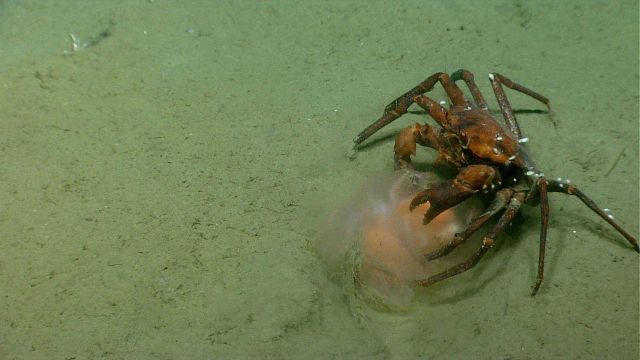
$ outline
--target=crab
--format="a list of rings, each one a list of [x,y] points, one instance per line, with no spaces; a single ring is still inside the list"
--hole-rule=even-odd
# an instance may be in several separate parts
[[[489,220],[501,213],[495,225],[483,236],[480,248],[465,261],[430,277],[417,281],[418,285],[427,286],[461,273],[475,266],[486,252],[494,246],[497,238],[518,213],[523,204],[540,207],[541,220],[539,242],[538,272],[532,292],[532,297],[538,292],[544,277],[545,248],[549,216],[548,193],[556,192],[574,196],[619,232],[636,251],[640,252],[637,239],[619,225],[610,214],[600,207],[574,184],[561,178],[551,179],[538,169],[526,149],[528,138],[523,136],[512,108],[504,91],[504,86],[529,96],[546,105],[549,116],[553,118],[549,99],[495,72],[488,75],[504,120],[504,125],[494,118],[470,71],[462,69],[449,74],[441,72],[435,73],[385,107],[383,115],[354,138],[355,149],[377,131],[408,112],[409,106],[415,103],[427,112],[440,127],[417,123],[400,131],[395,140],[394,153],[394,162],[396,169],[415,168],[410,157],[416,153],[417,144],[435,149],[438,153],[438,160],[459,170],[455,178],[429,187],[415,195],[409,206],[412,211],[420,205],[428,202],[430,206],[424,215],[423,223],[427,224],[442,212],[477,194],[487,194],[493,196],[493,200],[484,212],[472,219],[464,231],[455,235],[445,246],[424,255],[428,261],[445,256],[468,239]],[[450,100],[450,106],[445,108],[446,102],[438,103],[426,95],[439,81]],[[468,100],[456,83],[461,80],[466,84],[473,98],[473,102]]]

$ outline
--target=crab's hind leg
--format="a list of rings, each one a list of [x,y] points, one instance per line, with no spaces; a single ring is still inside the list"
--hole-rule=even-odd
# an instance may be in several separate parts
[[[640,248],[637,239],[619,225],[610,214],[608,214],[584,193],[578,189],[578,187],[572,184],[568,184],[560,181],[550,180],[546,180],[549,184],[548,192],[559,192],[570,195],[574,195],[580,199],[583,203],[619,232],[629,243],[633,247],[635,251],[640,252]]]
[[[498,171],[493,167],[486,165],[470,165],[460,170],[455,179],[433,186],[417,194],[410,203],[410,210],[414,209],[421,204],[429,202],[429,207],[424,216],[423,222],[425,225],[442,212],[460,203],[472,195],[480,191],[492,191],[500,181],[500,176]]]

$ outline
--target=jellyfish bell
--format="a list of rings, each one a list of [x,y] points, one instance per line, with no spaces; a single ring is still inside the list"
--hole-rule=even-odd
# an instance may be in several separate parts
[[[327,263],[344,276],[358,298],[379,310],[392,311],[407,311],[414,295],[414,281],[429,277],[462,260],[468,253],[457,249],[445,257],[431,261],[425,259],[424,255],[441,247],[453,239],[455,234],[462,231],[469,220],[480,212],[481,207],[477,201],[468,201],[443,212],[426,225],[421,221],[430,204],[426,203],[410,212],[409,205],[414,195],[437,179],[432,174],[413,171],[397,172],[393,177],[379,177],[365,185],[359,193],[331,216],[325,227],[325,234],[316,247]]]
[[[441,266],[435,266],[432,262],[425,259],[424,255],[434,251],[447,244],[457,232],[462,231],[464,223],[459,215],[452,209],[445,211],[425,226],[421,221],[430,204],[424,204],[413,211],[408,210],[412,197],[408,196],[394,203],[388,212],[369,218],[363,225],[363,233],[359,239],[361,255],[354,271],[357,289],[363,297],[370,302],[383,307],[400,309],[408,305],[413,297],[413,282],[436,274]]]

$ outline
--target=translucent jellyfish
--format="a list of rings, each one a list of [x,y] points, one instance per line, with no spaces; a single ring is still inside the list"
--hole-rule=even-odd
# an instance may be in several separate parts
[[[364,186],[360,192],[331,215],[323,227],[323,235],[316,243],[316,248],[334,275],[341,278],[347,288],[367,303],[383,310],[406,310],[414,297],[414,280],[424,279],[460,262],[471,253],[463,246],[445,257],[431,261],[425,259],[424,255],[439,248],[451,240],[457,232],[461,232],[472,217],[478,214],[481,209],[478,201],[470,199],[455,207],[440,214],[426,226],[422,224],[423,216],[428,207],[428,202],[410,212],[409,203],[416,193],[438,179],[428,173],[402,171],[391,177],[379,177]]]

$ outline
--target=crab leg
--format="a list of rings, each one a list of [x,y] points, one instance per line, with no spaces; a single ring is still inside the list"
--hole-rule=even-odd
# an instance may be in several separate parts
[[[427,111],[432,118],[441,126],[446,129],[450,129],[451,127],[449,123],[448,110],[430,98],[424,95],[421,95],[414,97],[415,103]]]
[[[540,202],[541,224],[539,246],[538,272],[536,280],[531,296],[535,296],[544,278],[544,261],[547,236],[549,213],[548,194],[548,188],[547,190],[548,182],[544,177],[539,177],[536,183],[538,190],[538,194]]]
[[[511,199],[507,208],[497,223],[483,239],[480,249],[472,256],[468,260],[450,268],[429,278],[417,281],[418,285],[427,286],[461,273],[475,266],[486,252],[491,248],[492,248],[498,235],[503,232],[506,226],[510,223],[517,213],[524,199],[524,193],[516,193]]]
[[[465,242],[470,237],[492,217],[498,212],[506,207],[514,192],[511,188],[505,188],[498,191],[490,206],[486,210],[485,212],[474,218],[464,231],[464,232],[455,234],[454,238],[444,246],[436,250],[425,255],[425,258],[429,260],[433,260],[449,254],[452,251],[459,245]]]
[[[376,132],[393,121],[405,114],[412,103],[415,96],[430,91],[443,73],[438,72],[433,74],[416,86],[386,106],[383,115],[378,120],[370,125],[357,135],[353,140],[356,147]]]
[[[469,71],[464,69],[461,69],[451,74],[450,80],[453,82],[460,80],[464,81],[469,89],[478,107],[488,111],[488,106],[485,100],[474,79],[474,75]]]
[[[549,192],[559,192],[570,195],[574,195],[580,199],[583,203],[619,232],[629,243],[633,247],[635,251],[640,252],[640,248],[637,240],[617,223],[610,214],[608,214],[584,193],[578,189],[578,187],[574,185],[564,183],[559,181],[547,180],[549,184]]]
[[[434,85],[439,81],[452,101],[454,105],[465,106],[468,102],[464,97],[463,93],[454,83],[450,81],[449,77],[446,73],[438,72],[430,76],[422,82],[407,92],[396,99],[386,106],[383,115],[376,121],[366,128],[354,138],[354,146],[356,147],[376,132],[393,121],[405,114],[417,95],[421,95],[433,89]]]
[[[509,88],[534,98],[547,106],[548,112],[554,126],[558,126],[557,125],[552,115],[551,105],[549,99],[523,86],[513,82],[513,81],[502,75],[497,73],[490,73],[489,77],[492,87],[505,121],[509,130],[519,139],[523,138],[513,110],[502,87],[502,83]]]

